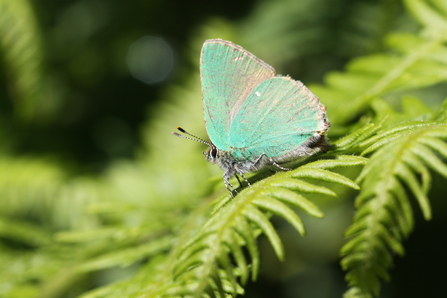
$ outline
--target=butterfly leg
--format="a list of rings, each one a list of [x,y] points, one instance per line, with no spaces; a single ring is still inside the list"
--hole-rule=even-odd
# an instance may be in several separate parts
[[[227,172],[223,174],[224,183],[226,188],[230,193],[233,198],[234,198],[234,196],[233,191],[237,193],[235,194],[239,193],[237,191],[229,181],[228,173]],[[238,179],[238,180],[240,184],[239,177]]]
[[[237,178],[239,185],[240,188],[242,188],[241,180],[240,179],[238,175],[236,173],[235,176]]]
[[[285,171],[289,171],[293,169],[283,167],[281,166],[272,159],[269,157],[269,161],[275,166],[280,169]]]
[[[285,171],[289,171],[291,170],[290,168],[286,168],[281,166],[277,163],[270,157],[267,154],[263,153],[256,159],[256,161],[254,163],[255,165],[261,162],[262,158],[265,157],[268,159],[271,164],[280,169]]]
[[[247,178],[243,174],[239,172],[238,174],[242,177],[249,187],[251,187],[251,185]],[[239,177],[238,179],[238,180],[240,184]],[[237,178],[237,175],[236,176]]]

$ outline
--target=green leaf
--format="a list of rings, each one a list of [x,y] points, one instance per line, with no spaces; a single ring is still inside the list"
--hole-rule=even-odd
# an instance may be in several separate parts
[[[11,94],[15,108],[15,113],[18,118],[23,121],[30,121],[38,119],[42,121],[48,121],[49,117],[54,115],[56,104],[54,93],[50,93],[50,88],[48,81],[45,77],[43,62],[44,62],[44,49],[41,31],[39,27],[39,22],[30,1],[24,0],[9,1],[7,0],[0,0],[0,51],[2,53],[4,65],[8,71]]]
[[[353,223],[346,232],[346,236],[352,237],[343,247],[341,251],[343,258],[341,262],[344,270],[348,271],[346,277],[350,285],[362,296],[377,296],[380,289],[380,279],[389,279],[387,272],[392,264],[392,254],[404,255],[404,250],[402,242],[412,229],[413,225],[413,213],[409,197],[405,187],[418,202],[424,216],[427,220],[431,218],[431,209],[427,194],[430,186],[431,177],[428,167],[447,178],[446,166],[445,161],[441,161],[436,155],[439,151],[445,153],[447,137],[447,123],[427,121],[405,123],[379,131],[377,135],[364,142],[368,146],[364,153],[373,153],[357,180],[361,186],[361,191],[356,200],[356,206],[358,210]]]
[[[214,209],[212,216],[196,234],[183,243],[179,243],[175,256],[175,264],[173,269],[175,281],[173,285],[177,292],[193,292],[198,296],[214,288],[219,294],[223,286],[227,281],[232,292],[236,290],[238,284],[244,285],[248,279],[249,266],[251,269],[252,280],[255,280],[259,270],[259,253],[255,240],[260,234],[264,234],[272,246],[277,256],[281,260],[285,258],[282,242],[277,232],[269,220],[272,214],[283,218],[287,221],[301,234],[305,234],[305,227],[300,217],[291,207],[297,207],[316,218],[324,216],[318,207],[305,197],[309,194],[320,194],[334,196],[335,193],[326,188],[300,179],[305,178],[320,181],[328,181],[342,185],[357,188],[357,184],[343,176],[328,170],[334,168],[355,166],[364,164],[367,159],[353,156],[339,156],[333,159],[312,162],[291,171],[280,172],[270,177],[255,183],[250,187],[243,190],[233,199],[229,200],[225,197],[221,199],[225,204],[217,203],[218,209]],[[242,252],[242,247],[246,247],[249,253],[250,261]],[[187,282],[192,280],[198,281],[192,286]],[[229,255],[235,262],[229,263]],[[174,288],[170,287],[165,290],[169,292]],[[232,272],[237,268],[238,275]],[[225,281],[221,278],[225,274]]]
[[[431,3],[429,4],[428,1],[416,0],[406,0],[405,3],[409,10],[420,23],[425,26],[434,31],[439,32],[445,33],[447,30],[447,24],[446,17],[447,19],[446,7],[445,2],[441,1],[430,1]],[[434,5],[430,7],[430,4]]]
[[[311,90],[321,98],[323,98],[333,125],[346,124],[365,112],[371,105],[377,97],[391,96],[397,92],[424,87],[447,81],[446,63],[439,53],[447,51],[444,42],[444,38],[440,35],[417,36],[408,34],[404,35],[397,33],[389,36],[389,46],[396,49],[399,53],[393,52],[385,54],[376,54],[355,59],[348,64],[345,72],[334,72],[326,76],[326,86],[312,85]]]

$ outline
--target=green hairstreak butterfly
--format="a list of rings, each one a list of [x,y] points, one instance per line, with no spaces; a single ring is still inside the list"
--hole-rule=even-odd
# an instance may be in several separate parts
[[[291,77],[278,75],[272,67],[241,47],[231,42],[220,39],[206,40],[202,48],[200,64],[204,116],[206,128],[210,141],[206,141],[188,133],[178,126],[178,130],[192,138],[174,132],[175,135],[205,143],[211,147],[205,154],[208,161],[219,165],[224,171],[223,177],[225,185],[232,195],[233,187],[229,181],[232,176],[240,176],[250,185],[244,174],[250,172],[259,170],[268,166],[273,166],[285,170],[280,164],[312,154],[327,147],[327,139],[324,133],[331,127],[326,115],[326,109],[315,95],[299,81],[295,81]]]

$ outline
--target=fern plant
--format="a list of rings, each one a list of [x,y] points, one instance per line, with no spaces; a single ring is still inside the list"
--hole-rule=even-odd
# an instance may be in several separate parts
[[[279,259],[284,259],[284,252],[280,238],[270,221],[272,214],[285,218],[300,234],[305,235],[305,227],[301,219],[292,208],[297,208],[318,219],[324,215],[316,205],[306,198],[306,194],[319,194],[337,196],[329,188],[305,181],[309,179],[338,184],[357,189],[357,185],[346,177],[329,170],[335,168],[362,165],[367,161],[361,157],[337,155],[330,158],[309,163],[289,172],[282,172],[260,181],[252,188],[243,189],[233,200],[229,193],[215,202],[213,209],[208,211],[213,215],[191,235],[191,225],[186,224],[185,229],[179,233],[179,240],[169,254],[166,268],[159,273],[163,281],[146,285],[136,293],[130,292],[120,292],[123,296],[141,295],[142,297],[183,296],[200,297],[207,295],[214,297],[224,297],[228,294],[236,295],[243,293],[243,287],[249,279],[256,280],[260,265],[260,254],[255,240],[261,233],[267,237]],[[116,291],[117,287],[113,285],[107,290],[101,289],[82,297],[107,297]],[[144,273],[153,276],[158,274],[151,267]],[[197,220],[197,214],[192,214],[190,220]],[[132,284],[133,280],[125,284]]]
[[[272,37],[286,53],[282,57],[265,51],[264,56],[272,55],[282,65],[305,53],[292,50],[310,44],[307,54],[325,41],[312,39],[311,27],[318,31],[326,30],[319,20],[327,16],[329,8],[322,9],[315,19],[302,8],[310,10],[324,2],[283,0],[276,2],[263,2],[246,23],[236,24],[221,20],[209,21],[191,46],[191,61],[195,61],[194,76],[188,75],[183,84],[166,90],[153,118],[143,129],[145,144],[136,160],[116,162],[100,177],[71,177],[62,170],[37,158],[17,159],[10,157],[1,165],[8,170],[0,178],[2,205],[0,212],[0,238],[9,240],[0,244],[0,297],[61,297],[93,273],[124,268],[129,270],[126,278],[79,294],[81,298],[118,297],[234,297],[244,294],[248,282],[257,280],[262,267],[259,238],[267,239],[278,259],[287,260],[284,240],[273,221],[280,217],[302,235],[306,234],[305,216],[324,218],[323,209],[317,198],[326,197],[348,201],[354,191],[356,212],[346,233],[346,242],[341,251],[341,264],[349,287],[344,297],[379,297],[383,279],[388,281],[394,255],[404,255],[404,241],[413,230],[415,224],[413,201],[417,203],[425,219],[432,217],[429,194],[433,173],[447,179],[447,100],[429,103],[431,88],[447,82],[447,7],[443,0],[406,0],[406,8],[421,25],[420,31],[394,32],[384,38],[386,50],[351,60],[344,71],[328,73],[324,84],[309,86],[327,107],[332,126],[329,132],[332,145],[328,152],[297,163],[292,171],[256,173],[249,177],[254,187],[242,189],[234,199],[222,187],[218,171],[205,163],[198,144],[191,142],[180,143],[168,133],[176,125],[192,124],[187,129],[195,132],[202,128],[197,59],[200,45],[205,39],[219,37],[245,45],[245,40],[255,48],[245,46],[255,53],[258,41]],[[45,218],[45,228],[19,222],[18,218],[33,212],[36,219]],[[19,254],[7,247],[10,242],[33,249]],[[14,174],[25,168],[30,176]],[[373,34],[377,43],[383,37],[379,34]],[[217,180],[205,183],[214,173]],[[300,28],[298,36],[289,28]],[[35,113],[25,108],[26,116]],[[295,9],[304,17],[296,18]],[[366,8],[362,14],[371,17]]]
[[[411,195],[416,198],[426,219],[430,219],[431,215],[427,194],[430,184],[430,169],[446,177],[446,168],[442,160],[446,158],[446,123],[435,118],[434,113],[420,114],[428,109],[416,99],[404,98],[404,102],[410,102],[424,108],[415,114],[409,109],[402,114],[388,110],[388,119],[379,126],[369,125],[335,143],[336,153],[352,152],[368,146],[363,155],[374,153],[369,160],[363,160],[366,164],[358,179],[361,189],[356,201],[357,213],[351,226],[345,233],[350,239],[342,249],[342,266],[347,272],[346,278],[352,288],[346,292],[345,297],[371,297],[379,295],[380,279],[388,279],[387,271],[391,265],[393,253],[403,254],[402,241],[413,229],[413,213],[409,199]],[[436,2],[432,8],[422,1],[407,1],[407,6],[420,18],[437,16],[436,26],[427,21],[422,35],[404,33],[392,34],[387,38],[388,44],[395,52],[374,55],[357,59],[350,63],[345,73],[335,73],[328,76],[327,85],[323,87],[316,86],[310,87],[322,98],[327,98],[331,120],[338,129],[332,134],[340,134],[350,128],[347,124],[372,109],[378,116],[384,113],[380,97],[398,96],[406,91],[433,85],[446,80],[444,54],[445,29],[437,22],[445,22],[442,3]],[[252,247],[253,237],[240,230],[247,222],[266,235],[279,258],[283,257],[276,238],[258,211],[253,219],[242,205],[247,203],[244,198],[250,198],[250,203],[268,214],[277,214],[285,218],[300,232],[304,229],[275,198],[282,203],[297,196],[280,188],[272,187],[267,198],[264,185],[282,186],[282,181],[276,184],[269,178],[242,192],[236,200],[224,205],[191,239],[180,248],[173,266],[174,288],[169,287],[156,294],[202,296],[223,297],[227,294],[237,295],[248,278],[247,261],[243,256],[240,246],[247,246],[252,262],[252,278],[256,277],[258,267],[257,254]],[[232,218],[231,213],[226,214],[226,207],[239,213],[243,219]],[[298,173],[314,163],[296,169],[293,173]],[[287,174],[281,173],[274,176],[278,180]],[[238,225],[228,223],[228,218],[234,220]],[[311,214],[320,215],[309,210],[305,209]],[[231,235],[236,230],[238,236]],[[304,189],[296,188],[298,192]],[[422,70],[425,75],[421,78]]]
[[[443,40],[439,34],[434,35],[399,33],[388,36],[387,41],[393,52],[359,58],[350,63],[344,73],[329,74],[326,86],[314,86],[310,88],[327,104],[333,127],[333,138],[351,129],[349,125],[356,117],[374,112],[376,119],[334,143],[334,150],[321,160],[305,164],[290,172],[277,173],[244,190],[233,200],[228,196],[205,202],[187,217],[167,243],[163,237],[155,237],[151,245],[166,249],[168,253],[153,259],[132,278],[85,294],[83,298],[102,297],[223,297],[243,295],[246,282],[257,279],[260,265],[259,251],[256,240],[259,235],[265,235],[280,260],[284,258],[282,243],[270,220],[273,215],[283,217],[302,235],[306,231],[301,219],[292,208],[297,208],[315,217],[322,217],[322,212],[305,194],[336,195],[326,186],[320,186],[314,182],[329,182],[357,189],[357,185],[344,176],[328,170],[333,168],[365,165],[358,179],[361,187],[356,203],[358,211],[347,233],[349,240],[343,248],[342,266],[347,272],[347,279],[352,288],[346,293],[346,297],[369,297],[379,295],[380,279],[388,279],[387,271],[392,263],[392,254],[403,254],[402,241],[413,228],[413,212],[409,202],[410,195],[416,197],[427,219],[430,215],[427,194],[430,183],[430,168],[445,176],[445,167],[440,158],[445,158],[445,122],[429,109],[417,100],[406,98],[403,102],[412,102],[411,106],[424,107],[425,114],[409,109],[400,114],[381,100],[393,95],[398,97],[405,91],[433,85],[446,80],[444,63],[439,53],[444,51]],[[111,255],[94,259],[80,268],[87,271],[117,264],[110,261]],[[145,256],[155,255],[156,251],[143,249]],[[344,153],[357,154],[363,152],[370,159]],[[408,7],[424,2],[408,2]],[[430,75],[421,78],[421,70]],[[136,260],[143,255],[137,254],[132,258]],[[381,119],[384,114],[388,116],[387,120]],[[122,254],[129,255],[124,249]]]
[[[1,0],[0,5],[0,40],[2,56],[0,57],[3,62],[10,79],[9,82],[11,94],[15,101],[15,116],[22,121],[42,120],[50,116],[55,112],[56,102],[55,96],[50,92],[49,81],[45,75],[43,63],[44,57],[43,41],[39,26],[30,1],[24,0],[15,1]]]
[[[362,143],[366,147],[362,154],[374,153],[357,179],[361,186],[361,190],[356,199],[357,213],[351,226],[345,233],[350,238],[341,251],[343,258],[341,264],[347,272],[347,278],[352,288],[346,293],[346,297],[369,297],[378,296],[380,288],[380,279],[389,280],[389,276],[387,272],[392,264],[393,254],[404,255],[404,249],[402,243],[412,230],[414,225],[413,213],[409,193],[416,198],[425,219],[429,220],[431,216],[430,204],[427,195],[430,188],[431,177],[430,169],[447,178],[447,167],[442,160],[447,158],[447,122],[426,121],[422,122],[408,122],[382,130],[375,136]]]

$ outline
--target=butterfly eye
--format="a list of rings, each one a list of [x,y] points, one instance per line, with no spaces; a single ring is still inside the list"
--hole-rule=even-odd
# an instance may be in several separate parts
[[[216,158],[217,156],[218,151],[217,148],[213,147],[212,147],[209,152],[209,154],[212,158]]]
[[[207,160],[208,161],[212,163],[216,163],[218,154],[218,149],[214,147],[210,147],[206,152],[203,152]]]

